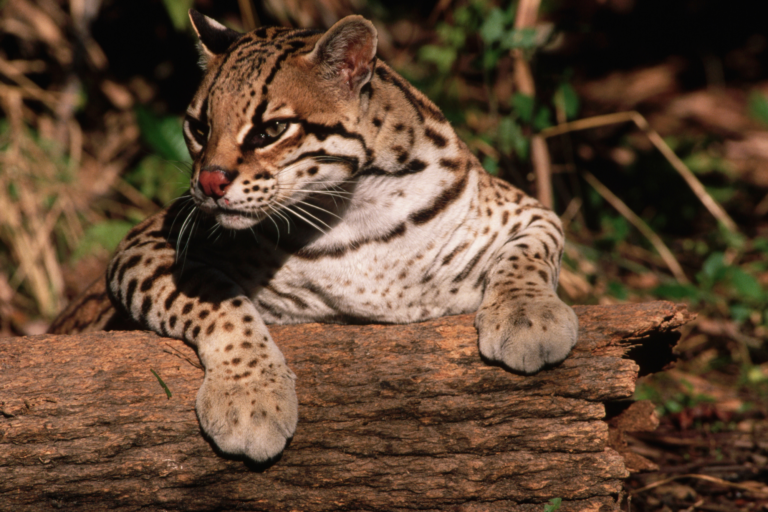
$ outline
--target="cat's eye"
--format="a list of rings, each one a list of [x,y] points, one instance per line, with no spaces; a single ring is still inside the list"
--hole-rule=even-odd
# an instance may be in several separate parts
[[[280,136],[287,128],[288,124],[284,122],[273,122],[268,125],[264,130],[265,135],[270,138],[276,138]]]
[[[208,128],[207,124],[188,115],[185,118],[185,128],[184,133],[188,138],[192,138],[199,146],[204,146],[207,141],[208,135]]]
[[[268,146],[273,143],[287,130],[290,123],[278,121],[273,121],[261,126],[254,126],[245,137],[243,141],[243,148],[247,151]]]

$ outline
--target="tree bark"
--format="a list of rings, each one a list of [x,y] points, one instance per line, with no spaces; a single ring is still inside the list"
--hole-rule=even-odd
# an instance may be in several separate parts
[[[223,457],[202,437],[194,411],[194,400],[203,375],[195,351],[181,342],[144,332],[107,332],[65,336],[48,335],[0,339],[0,510],[137,510],[141,509],[307,511],[340,510],[540,510],[550,498],[563,498],[563,510],[611,510],[628,472],[621,454],[610,447],[605,404],[614,412],[631,402],[638,373],[655,371],[672,360],[672,349],[679,335],[673,331],[692,317],[683,306],[658,302],[632,305],[575,307],[581,323],[579,342],[567,360],[534,376],[515,375],[480,360],[472,315],[449,317],[419,324],[346,326],[313,324],[270,327],[296,375],[301,418],[295,437],[278,461],[262,467]],[[173,394],[169,398],[154,371]]]

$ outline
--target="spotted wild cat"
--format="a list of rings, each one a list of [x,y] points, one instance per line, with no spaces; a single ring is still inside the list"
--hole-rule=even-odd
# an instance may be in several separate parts
[[[558,216],[514,187],[487,174],[434,104],[376,57],[377,34],[373,24],[359,16],[348,16],[325,32],[264,27],[242,35],[192,10],[190,16],[199,38],[206,73],[184,120],[184,135],[194,161],[189,195],[135,227],[118,246],[105,278],[66,310],[52,328],[52,332],[71,332],[123,326],[148,328],[164,336],[179,338],[196,347],[206,373],[195,404],[201,427],[223,451],[262,461],[280,454],[297,426],[298,413],[293,374],[265,325],[316,321],[349,323],[372,322],[403,323],[475,311],[481,354],[514,370],[528,374],[564,359],[577,339],[577,317],[555,294],[564,239]]]

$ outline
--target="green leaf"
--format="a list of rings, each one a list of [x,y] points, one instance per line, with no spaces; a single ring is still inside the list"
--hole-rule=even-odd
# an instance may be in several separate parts
[[[512,107],[522,122],[526,123],[530,123],[533,116],[534,97],[517,92],[513,95],[512,102]]]
[[[616,281],[608,282],[608,293],[613,296],[621,300],[626,300],[628,297],[628,291],[626,287],[621,283]]]
[[[483,160],[482,164],[485,170],[490,174],[494,176],[498,175],[498,162],[491,157],[486,155]]]
[[[734,232],[728,229],[720,223],[718,223],[718,235],[722,237],[728,248],[734,249],[738,251],[743,251],[748,241],[747,236],[738,232]]]
[[[535,48],[537,45],[537,34],[535,28],[526,27],[524,28],[507,31],[504,35],[500,42],[500,47],[507,50],[518,49],[526,50]]]
[[[706,190],[714,200],[720,203],[726,203],[732,200],[736,196],[737,192],[736,188],[732,186],[716,187],[710,186],[706,186]]]
[[[111,253],[116,248],[119,243],[133,226],[131,223],[118,220],[109,220],[100,222],[87,228],[82,239],[72,255],[72,259],[76,261],[98,250],[104,250]]]
[[[754,249],[768,255],[768,238],[756,238],[753,242]]]
[[[157,372],[156,372],[152,369],[150,369],[151,373],[155,376],[161,386],[164,390],[169,400],[172,396],[171,391],[158,374]]]
[[[752,91],[749,96],[748,101],[748,112],[750,116],[764,125],[768,126],[768,96],[758,91]]]
[[[563,83],[558,88],[555,93],[553,101],[560,108],[565,112],[567,120],[571,120],[577,116],[579,108],[579,98],[574,88],[567,83]]]
[[[434,45],[424,45],[419,50],[419,56],[421,60],[435,64],[441,74],[446,74],[450,71],[453,64],[456,59],[457,53],[454,48]]]
[[[440,23],[437,27],[436,31],[443,42],[454,48],[460,48],[465,45],[466,37],[465,31],[462,27],[450,25],[446,23]]]
[[[166,204],[186,191],[189,186],[189,180],[183,164],[166,160],[157,155],[149,155],[140,161],[137,167],[126,174],[126,180],[146,197],[160,204]]]
[[[164,5],[174,27],[178,31],[184,31],[189,25],[188,11],[193,7],[194,0],[163,0]]]
[[[684,406],[675,400],[671,399],[664,403],[664,407],[668,412],[673,414],[682,412],[684,410]]]
[[[601,218],[601,226],[603,230],[602,239],[610,241],[615,244],[625,240],[630,232],[630,226],[627,220],[622,216],[617,216],[607,215]]]
[[[724,159],[711,153],[706,150],[698,150],[683,158],[683,161],[690,170],[696,174],[707,174],[715,172],[721,173],[728,176],[732,175],[730,163]]]
[[[550,500],[549,504],[544,505],[544,512],[555,512],[559,510],[561,506],[562,500],[562,498],[555,498]]]
[[[537,111],[533,121],[533,128],[537,131],[539,131],[551,126],[552,126],[551,118],[552,114],[551,110],[547,106],[543,106],[537,110]]]
[[[724,252],[714,252],[708,256],[702,265],[701,274],[707,279],[710,284],[713,284],[721,279],[725,276],[727,269],[724,260]]]
[[[137,120],[142,137],[149,146],[163,158],[174,161],[191,162],[183,135],[181,119],[173,116],[158,117],[142,106],[136,108]]]
[[[471,10],[466,6],[462,6],[453,11],[453,19],[458,26],[468,27],[471,23],[473,18]]]
[[[740,297],[759,301],[764,298],[763,290],[756,278],[738,267],[730,267],[729,280],[735,291]]]
[[[634,398],[635,401],[648,400],[658,404],[661,400],[661,395],[658,389],[646,382],[639,382],[636,387]]]
[[[753,308],[747,306],[743,304],[734,304],[729,307],[731,317],[737,324],[741,324],[747,320],[752,315]]]
[[[19,192],[19,187],[16,183],[12,182],[9,182],[7,188],[7,193],[11,200],[15,202],[19,201],[20,197]]]
[[[505,33],[505,14],[500,8],[494,8],[487,16],[480,28],[479,32],[482,39],[488,46],[500,40]]]
[[[692,301],[697,301],[700,297],[700,292],[696,287],[690,284],[671,283],[669,284],[664,284],[659,286],[654,289],[654,294],[659,297],[672,300],[679,300],[688,299]]]
[[[487,70],[491,70],[496,68],[498,62],[505,52],[501,50],[497,49],[488,49],[482,53],[482,63],[483,69]]]
[[[510,117],[503,117],[499,124],[498,131],[498,142],[500,150],[506,154],[516,153],[521,159],[527,159],[528,155],[528,139],[524,136],[520,125],[516,123],[514,119]]]
[[[746,380],[751,384],[762,382],[768,380],[768,378],[764,373],[761,366],[756,365],[748,369],[746,373]]]

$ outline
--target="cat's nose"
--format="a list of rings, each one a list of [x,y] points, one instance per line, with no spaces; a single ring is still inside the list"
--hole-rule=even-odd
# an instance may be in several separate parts
[[[209,166],[201,169],[198,179],[197,186],[206,196],[216,199],[223,197],[231,184],[237,176],[237,172],[227,171],[217,166]]]

